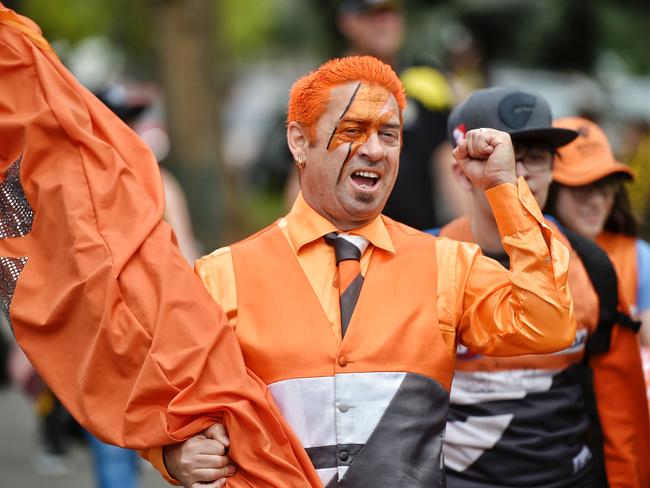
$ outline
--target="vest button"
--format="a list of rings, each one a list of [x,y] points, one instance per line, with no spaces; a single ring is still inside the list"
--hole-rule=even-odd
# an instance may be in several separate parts
[[[347,451],[340,451],[338,456],[341,461],[345,461],[348,459],[349,455]]]
[[[348,411],[350,407],[347,404],[343,403],[338,405],[340,406],[338,407],[340,412],[344,413]]]
[[[338,358],[338,363],[341,367],[345,367],[348,363],[348,359],[343,356],[342,356]]]

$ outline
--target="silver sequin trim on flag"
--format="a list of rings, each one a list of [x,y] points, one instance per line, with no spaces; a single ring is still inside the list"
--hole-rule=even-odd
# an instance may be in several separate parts
[[[33,211],[25,196],[20,179],[20,169],[22,156],[7,169],[4,180],[0,185],[0,239],[21,237],[31,232],[33,220]],[[9,319],[9,309],[15,291],[16,283],[27,261],[27,257],[14,258],[0,256],[0,298],[2,302],[2,309]]]

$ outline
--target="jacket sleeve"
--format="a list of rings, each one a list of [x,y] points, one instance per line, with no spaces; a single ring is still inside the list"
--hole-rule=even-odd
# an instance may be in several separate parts
[[[627,488],[650,486],[650,454],[648,445],[650,433],[648,407],[637,334],[630,329],[615,325],[612,332],[609,352],[603,354],[595,355],[589,360],[593,374],[594,388],[598,413],[603,433],[606,468],[609,486]]]
[[[234,269],[230,248],[226,247],[217,250],[212,253],[197,260],[195,264],[195,271],[205,287],[215,301],[219,303],[227,318],[230,327],[234,328],[236,324],[237,312],[237,296]],[[164,461],[164,448],[160,446],[139,451],[140,456],[149,461],[168,483],[175,485],[181,484],[169,474]]]
[[[496,356],[554,352],[568,347],[575,339],[576,325],[572,301],[567,283],[569,252],[545,223],[542,215],[524,180],[520,178],[517,186],[505,184],[490,189],[486,193],[502,237],[502,243],[510,258],[510,272],[496,262],[482,255],[476,245],[459,243],[456,271],[459,316],[458,336],[461,343],[480,354]]]
[[[32,22],[0,5],[0,239],[0,294],[17,340],[49,386],[81,424],[104,441],[132,448],[159,446],[183,440],[222,418],[234,443],[230,453],[242,472],[229,480],[228,486],[303,486],[320,486],[309,459],[273,404],[264,384],[247,370],[235,336],[224,315],[181,256],[170,227],[161,220],[164,203],[160,176],[155,160],[143,143],[117,118],[67,72]]]

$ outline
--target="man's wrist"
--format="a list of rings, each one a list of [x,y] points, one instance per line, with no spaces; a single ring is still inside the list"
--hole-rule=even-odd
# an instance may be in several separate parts
[[[171,484],[180,485],[180,483],[172,472],[169,468],[169,464],[167,458],[168,450],[166,445],[161,448],[161,465],[159,470],[164,479]]]
[[[517,186],[517,177],[513,174],[506,174],[508,175],[498,176],[492,179],[482,191],[486,191],[501,185],[505,184],[509,184]]]

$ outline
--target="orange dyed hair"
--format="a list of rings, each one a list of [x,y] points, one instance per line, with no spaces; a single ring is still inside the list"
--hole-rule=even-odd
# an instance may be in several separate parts
[[[352,56],[330,60],[315,70],[297,80],[291,88],[288,109],[287,122],[295,121],[308,128],[310,138],[315,141],[315,126],[321,114],[325,111],[330,98],[330,91],[333,87],[350,82],[358,81],[381,86],[389,90],[394,97],[400,110],[399,117],[402,123],[402,114],[406,104],[406,98],[403,86],[397,75],[390,66],[371,56]]]

